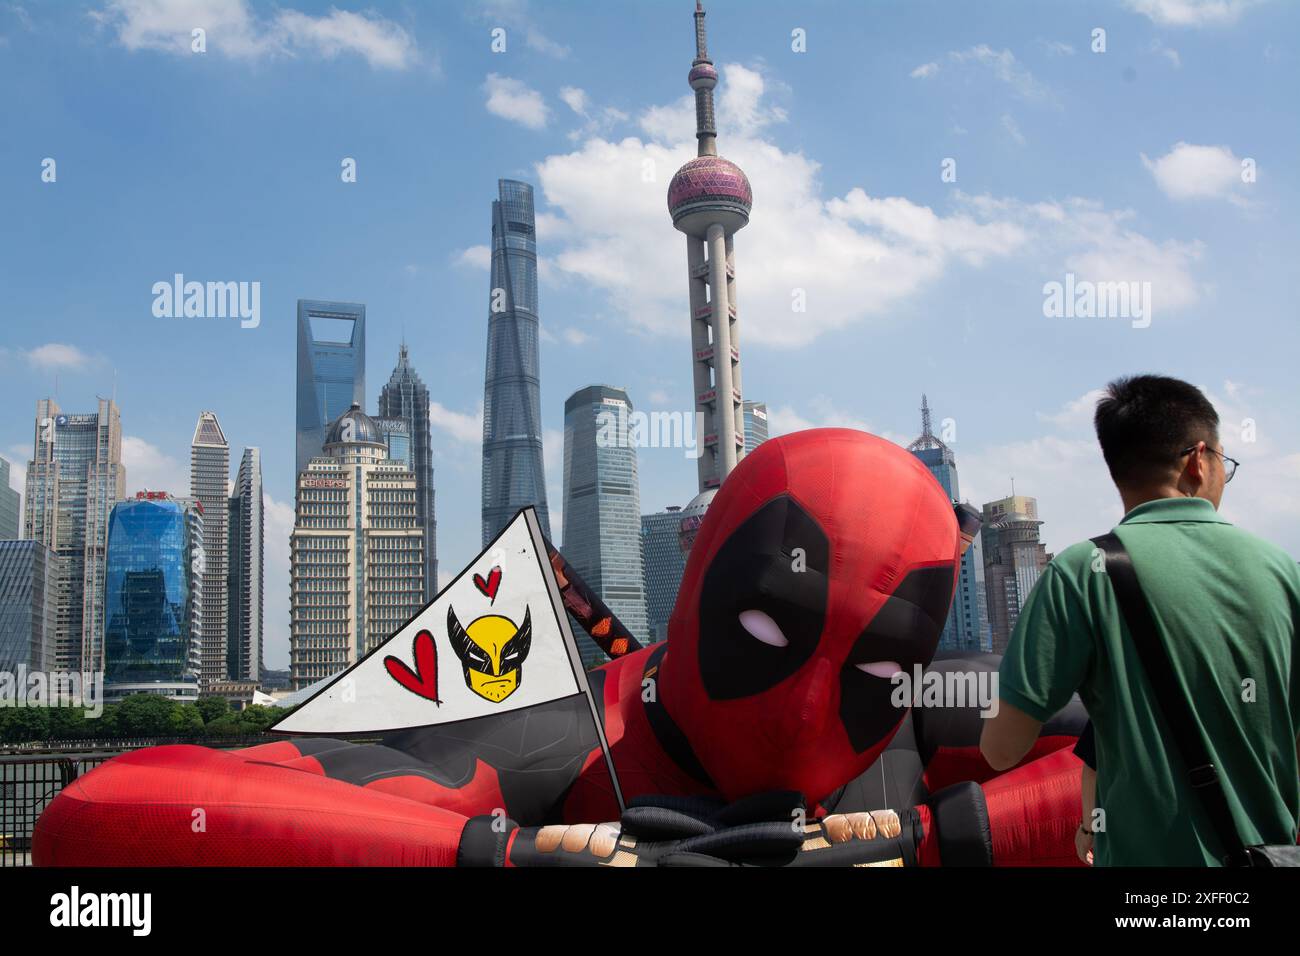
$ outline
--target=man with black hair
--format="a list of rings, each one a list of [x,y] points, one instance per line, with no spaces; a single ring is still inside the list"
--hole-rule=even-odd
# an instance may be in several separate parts
[[[1300,571],[1293,556],[1227,523],[1216,510],[1237,466],[1220,442],[1218,413],[1197,387],[1169,377],[1144,375],[1112,381],[1097,407],[1094,427],[1126,514],[1114,531],[1128,552],[1179,689],[1186,695],[1223,786],[1235,826],[1246,844],[1295,844],[1300,813],[1300,677],[1296,627],[1300,616]],[[1092,847],[1095,865],[1215,865],[1224,854],[1199,796],[1192,788],[1106,574],[1103,552],[1088,541],[1063,550],[1045,569],[1022,610],[1000,668],[1000,713],[985,723],[980,749],[995,770],[1014,766],[1030,750],[1041,725],[1078,691],[1091,717],[1095,739],[1097,823]]]

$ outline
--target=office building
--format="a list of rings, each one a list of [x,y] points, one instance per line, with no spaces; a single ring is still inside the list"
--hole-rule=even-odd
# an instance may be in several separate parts
[[[125,494],[125,472],[121,456],[121,428],[119,412],[114,402],[100,398],[95,413],[64,414],[52,398],[37,401],[32,459],[27,468],[22,537],[40,542],[55,553],[55,670],[91,673],[103,671],[105,559],[110,511]]]
[[[40,541],[0,539],[0,673],[15,673],[20,665],[32,671],[48,672],[55,669],[56,587],[56,555]]]
[[[198,418],[191,444],[191,497],[201,504],[203,519],[205,567],[200,596],[202,607],[201,664],[200,680],[203,684],[227,678],[228,622],[228,579],[229,485],[230,463],[229,445],[214,412],[204,411]]]
[[[941,635],[939,647],[945,650],[988,651],[991,645],[991,634],[987,611],[985,574],[981,537],[977,534],[961,560],[958,579],[950,612]],[[960,502],[958,471],[954,455],[950,448],[933,433],[928,398],[923,394],[921,407],[922,421],[922,434],[908,446],[908,450],[924,463],[954,504]]]
[[[297,309],[296,457],[295,474],[304,471],[310,459],[321,454],[327,428],[355,403],[360,404],[365,402],[365,368],[366,310],[363,304],[298,299]]]
[[[290,671],[294,691],[340,672],[397,631],[423,607],[423,530],[418,520],[416,476],[403,464],[389,461],[384,437],[372,419],[355,404],[328,429],[322,455],[313,458],[297,480],[295,523],[291,541]]]
[[[404,342],[400,347],[398,362],[387,383],[380,391],[377,424],[385,431],[385,421],[400,420],[406,423],[405,454],[394,454],[394,450],[403,446],[397,431],[389,432],[389,460],[403,460],[415,475],[417,483],[417,516],[424,532],[425,564],[424,598],[431,601],[438,591],[434,476],[429,412],[430,406],[429,392],[411,363],[407,347]]]
[[[743,412],[745,454],[748,454],[769,437],[769,424],[766,404],[754,401],[743,401]]]
[[[482,482],[482,543],[486,546],[524,506],[535,506],[543,535],[551,535],[544,470],[540,399],[540,374],[536,236],[532,186],[522,182],[499,180],[499,198],[492,203],[492,253],[484,402]]]
[[[413,451],[410,423],[407,418],[377,415],[371,417],[379,431],[386,447],[389,460],[402,463],[409,469],[414,470]]]
[[[186,702],[195,702],[199,695],[204,611],[203,591],[206,585],[205,510],[199,500],[173,497],[164,492],[144,492],[115,506],[111,515],[106,564],[105,699],[111,701],[139,693],[151,693]]]
[[[568,562],[636,638],[644,642],[648,634],[641,536],[636,446],[628,439],[626,423],[633,407],[624,389],[594,384],[576,392],[565,402],[563,485],[563,552]],[[602,651],[585,633],[576,635],[584,662],[589,667],[606,659]]]
[[[1036,498],[1020,495],[1012,496],[983,505],[981,534],[984,546],[983,554],[988,613],[992,632],[992,650],[996,653],[1003,653],[1018,619],[1019,612],[1043,569],[1052,558],[1041,541]]]
[[[228,567],[227,658],[226,674],[231,681],[259,681],[263,671],[265,552],[264,542],[265,520],[260,449],[251,447],[244,450],[229,503],[227,562]]]
[[[21,494],[11,487],[11,462],[0,456],[0,540],[10,540],[19,538],[21,523],[21,516],[20,512]]]
[[[686,555],[681,546],[680,538],[682,511],[681,506],[669,506],[665,511],[641,516],[641,530],[647,615],[647,638],[650,643],[666,640],[668,633],[668,624],[685,567]]]

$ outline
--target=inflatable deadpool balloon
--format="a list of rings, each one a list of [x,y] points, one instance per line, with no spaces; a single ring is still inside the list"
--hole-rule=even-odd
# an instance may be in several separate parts
[[[1046,724],[1038,744],[1016,769],[996,775],[978,755],[979,706],[901,707],[891,675],[921,667],[974,680],[997,671],[993,655],[935,658],[964,543],[951,502],[919,460],[891,442],[849,429],[815,429],[769,440],[743,459],[714,498],[693,545],[670,622],[668,641],[621,656],[589,674],[628,810],[621,815],[598,743],[567,710],[538,707],[480,729],[452,726],[436,735],[389,734],[377,745],[317,738],[289,740],[233,752],[186,746],[153,748],[120,756],[70,784],[46,810],[33,834],[33,859],[45,865],[688,865],[751,863],[785,865],[1074,864],[1073,833],[1080,819],[1079,762],[1070,751],[1085,718],[1077,704]],[[203,811],[203,832],[194,830],[195,809]]]

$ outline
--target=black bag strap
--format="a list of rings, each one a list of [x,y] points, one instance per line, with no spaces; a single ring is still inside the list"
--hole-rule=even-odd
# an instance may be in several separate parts
[[[1160,638],[1128,551],[1114,532],[1090,539],[1105,554],[1105,569],[1153,690],[1158,710],[1162,712],[1187,771],[1187,779],[1208,815],[1225,854],[1221,861],[1226,865],[1249,865],[1248,854],[1234,823],[1221,780],[1203,739],[1195,727],[1193,712],[1185,695],[1180,692],[1168,652]]]

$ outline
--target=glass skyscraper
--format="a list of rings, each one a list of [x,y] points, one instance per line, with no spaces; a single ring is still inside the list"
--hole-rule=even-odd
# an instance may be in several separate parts
[[[364,404],[365,384],[365,305],[358,304],[311,300],[297,300],[296,473],[302,472],[313,457],[320,455],[328,426],[351,407],[353,403]]]
[[[9,461],[0,456],[0,540],[18,539],[20,527],[20,509],[21,495],[11,487],[10,478],[11,465]]]
[[[135,499],[119,503],[112,511],[106,564],[105,699],[119,699],[133,693],[154,693],[185,701],[197,700],[201,665],[204,508],[195,500],[173,498],[162,492],[140,492]]]
[[[424,531],[425,564],[424,585],[424,600],[431,600],[438,591],[437,572],[435,497],[429,412],[430,403],[428,390],[411,364],[407,347],[404,342],[400,347],[398,362],[379,397],[379,417],[374,420],[388,436],[390,460],[402,460],[415,475],[417,484],[417,516]],[[384,421],[398,418],[406,423],[406,435],[401,435],[397,430],[389,431]]]
[[[260,680],[263,669],[264,535],[264,503],[260,449],[251,447],[244,450],[229,505],[228,548],[227,675],[230,680]]]
[[[124,497],[125,473],[121,458],[121,429],[119,412],[112,400],[100,399],[95,414],[65,414],[52,398],[37,401],[33,456],[27,471],[22,537],[39,541],[56,553],[55,592],[55,670],[94,673],[103,670],[104,588],[104,565],[109,515],[114,504]]]
[[[215,413],[207,411],[200,413],[192,440],[191,453],[191,496],[201,504],[204,518],[204,540],[205,570],[202,583],[203,618],[201,679],[204,684],[227,679],[228,623],[228,531],[229,509],[228,492],[230,468],[229,446]]]
[[[542,533],[551,537],[544,472],[540,406],[539,333],[535,223],[532,186],[519,181],[499,180],[499,198],[492,203],[492,252],[484,404],[482,486],[482,541],[484,546],[502,530],[522,506],[535,505]]]
[[[745,454],[749,454],[760,444],[769,438],[769,422],[766,404],[755,401],[743,401],[743,414]]]
[[[649,641],[656,642],[666,639],[668,624],[685,567],[686,555],[680,545],[680,524],[683,510],[678,506],[669,506],[665,511],[641,516],[641,524],[647,615],[648,619],[647,634]]]
[[[958,580],[950,613],[941,635],[939,647],[946,650],[987,651],[991,648],[991,634],[985,595],[983,548],[980,535],[976,535],[961,560]],[[922,407],[922,434],[907,449],[923,462],[954,503],[960,503],[959,483],[955,457],[949,447],[933,434],[928,399],[923,394]]]
[[[26,540],[0,540],[0,672],[14,673],[18,666],[24,665],[31,670],[45,672],[55,669],[55,555],[42,542]]]
[[[563,554],[573,568],[638,640],[645,641],[648,632],[639,502],[639,486],[635,446],[628,440],[626,421],[632,407],[625,390],[594,384],[576,392],[565,402],[563,489]],[[590,637],[579,631],[577,636],[584,663],[589,667],[606,660],[604,654]]]
[[[1003,499],[985,504],[982,510],[983,521],[981,535],[984,539],[984,562],[988,608],[992,634],[992,651],[1003,654],[1018,619],[1019,612],[1042,571],[1052,558],[1041,541],[1037,502],[1033,497],[1014,494]]]

